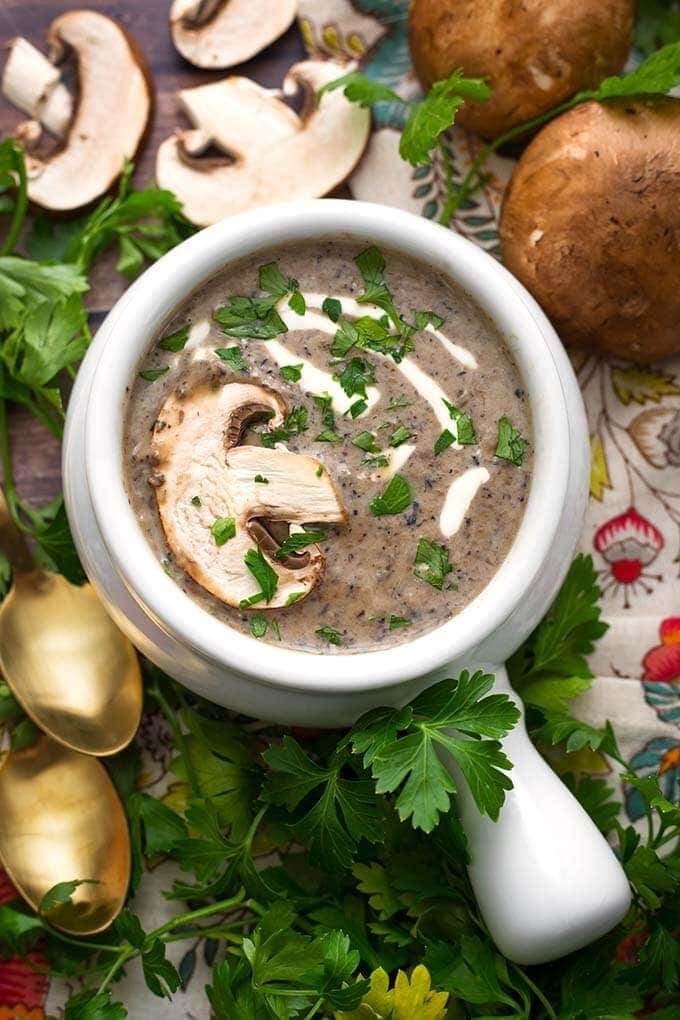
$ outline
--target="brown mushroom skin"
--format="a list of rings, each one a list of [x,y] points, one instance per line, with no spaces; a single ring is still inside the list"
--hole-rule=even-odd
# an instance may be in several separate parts
[[[680,99],[665,98],[582,104],[548,124],[528,146],[517,165],[505,197],[499,228],[505,265],[528,288],[541,305],[565,343],[641,363],[680,352],[680,288],[677,281],[680,262]]]
[[[467,76],[487,78],[494,94],[486,103],[465,103],[457,117],[458,124],[491,138],[546,111],[582,89],[595,87],[607,76],[622,70],[631,47],[634,11],[634,0],[414,0],[410,11],[409,30],[411,53],[416,71],[425,88],[462,67]]]

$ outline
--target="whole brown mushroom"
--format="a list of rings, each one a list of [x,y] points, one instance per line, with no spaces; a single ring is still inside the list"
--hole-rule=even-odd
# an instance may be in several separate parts
[[[409,24],[411,53],[416,72],[426,88],[461,67],[468,77],[486,77],[494,93],[488,103],[465,103],[457,117],[458,124],[491,138],[548,110],[583,89],[596,87],[602,79],[623,69],[631,46],[634,12],[634,0],[458,0],[412,0]]]
[[[583,103],[548,124],[528,146],[518,163],[505,196],[500,225],[504,264],[522,281],[540,303],[565,343],[642,363],[680,352],[680,99],[661,97],[655,99]]]

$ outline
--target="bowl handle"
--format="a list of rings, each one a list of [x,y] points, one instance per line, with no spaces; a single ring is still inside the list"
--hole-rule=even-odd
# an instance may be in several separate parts
[[[510,686],[505,667],[483,665],[484,671],[496,674],[495,692],[509,694],[523,714],[501,745],[514,766],[510,774],[514,788],[508,792],[497,823],[479,813],[465,781],[449,759],[459,793],[458,804],[470,851],[469,875],[483,917],[491,935],[501,952],[517,964],[535,964],[548,962],[584,946],[611,930],[626,914],[632,897],[624,871],[609,845],[580,804],[534,748],[527,735],[521,701]]]

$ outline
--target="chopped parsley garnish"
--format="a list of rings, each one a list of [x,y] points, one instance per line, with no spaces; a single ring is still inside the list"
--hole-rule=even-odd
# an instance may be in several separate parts
[[[321,531],[303,531],[291,533],[281,545],[276,554],[276,559],[282,559],[291,554],[299,551],[310,545],[320,543],[326,541],[327,537],[326,533]]]
[[[397,428],[392,434],[389,440],[389,446],[395,448],[400,446],[412,437],[413,433],[406,427],[402,425]]]
[[[356,436],[352,441],[352,444],[367,453],[377,453],[381,452],[380,447],[376,444],[374,434],[369,431],[363,431]]]
[[[217,546],[221,546],[231,539],[235,537],[236,531],[235,519],[232,517],[222,517],[215,520],[211,527],[211,532]]]
[[[161,565],[164,572],[168,577],[174,580],[174,574],[171,563],[166,557],[161,560]]]
[[[386,264],[382,252],[375,246],[371,246],[355,256],[354,261],[361,274],[365,288],[363,293],[358,298],[359,303],[372,303],[383,309],[396,326],[401,327],[401,321],[396,311],[391,293],[387,285],[384,274]]]
[[[153,382],[165,374],[169,371],[169,366],[157,369],[150,369],[139,372],[139,376],[146,381]]]
[[[189,334],[189,327],[185,325],[174,332],[165,336],[158,342],[157,346],[164,350],[172,352],[179,352],[184,348],[188,340]]]
[[[314,402],[321,412],[322,422],[327,429],[333,429],[335,424],[333,409],[332,398],[327,394],[321,395],[313,395]]]
[[[390,462],[388,456],[381,452],[377,453],[378,454],[367,453],[363,459],[363,463],[373,469],[383,468],[388,466]]]
[[[315,634],[328,643],[338,646],[342,645],[343,641],[342,634],[337,630],[329,626],[323,626],[315,630]]]
[[[430,311],[415,311],[415,324],[418,331],[424,330],[429,324],[435,329],[439,329],[445,322],[444,318]]]
[[[324,469],[322,465],[320,463],[317,468],[315,473],[318,478],[322,477]]]
[[[352,357],[345,365],[341,373],[334,377],[339,381],[347,396],[351,397],[355,394],[366,399],[366,386],[375,383],[375,376],[373,366],[362,357]]]
[[[260,591],[254,595],[241,601],[240,606],[244,608],[263,600],[269,603],[276,593],[278,582],[278,576],[265,558],[260,549],[250,549],[245,553],[244,561],[246,566],[260,587]]]
[[[388,628],[390,631],[403,628],[412,625],[412,619],[391,615],[389,619]]]
[[[412,500],[411,488],[407,480],[399,474],[395,474],[388,484],[383,493],[373,499],[370,504],[371,511],[375,516],[392,515],[399,514],[411,504]]]
[[[202,504],[201,498],[197,495],[196,495],[192,497],[191,501],[192,505],[197,506],[195,507],[200,507]]]
[[[498,420],[498,434],[497,447],[495,453],[496,457],[509,461],[517,466],[521,466],[528,444],[517,429],[513,426],[507,417],[503,416]]]
[[[471,418],[447,400],[443,398],[443,402],[449,411],[450,418],[456,423],[456,441],[462,445],[474,445],[477,441],[474,427]]]
[[[250,631],[252,636],[259,639],[266,635],[268,628],[268,623],[266,617],[261,613],[254,613],[250,619]]]
[[[293,605],[298,601],[305,597],[305,592],[303,591],[290,592],[286,599],[285,607],[289,607]]]
[[[353,420],[354,419],[363,414],[366,410],[368,406],[367,400],[361,399],[352,404],[346,413],[349,413]]]
[[[276,299],[272,297],[266,298],[256,298],[236,296],[229,299],[228,303],[214,313],[214,318],[220,325],[225,334],[233,337],[260,340],[268,340],[288,331],[287,326],[275,308]]]
[[[343,358],[347,353],[357,342],[359,337],[355,325],[347,320],[343,320],[339,322],[330,350],[332,355],[337,358]]]
[[[246,373],[250,372],[250,366],[243,356],[238,345],[226,348],[217,348],[214,353],[222,360],[226,362],[236,371]]]
[[[283,379],[290,382],[299,382],[302,375],[303,363],[296,363],[298,364],[285,365],[280,368],[280,373]]]
[[[414,576],[436,588],[442,591],[445,579],[453,570],[453,566],[450,561],[448,550],[445,546],[424,538],[419,538],[414,565]]]
[[[434,445],[434,452],[437,457],[439,455],[456,442],[456,438],[450,430],[444,429],[437,439]]]
[[[264,484],[269,484],[269,479],[259,473],[255,475],[254,480],[255,483]]]
[[[285,442],[307,430],[308,426],[308,410],[302,406],[295,406],[287,415],[282,425],[262,433],[261,438],[262,445],[268,448],[273,448],[277,442]]]
[[[322,311],[335,323],[337,323],[342,313],[342,307],[341,303],[337,298],[328,297],[324,299],[322,306]]]
[[[306,304],[304,296],[299,290],[295,290],[292,294],[288,302],[289,307],[300,316],[304,315],[306,311]]]
[[[274,618],[271,622],[271,629],[275,636],[276,640],[280,642],[282,640],[281,633],[278,621]]]
[[[284,276],[279,267],[277,262],[270,262],[259,267],[258,276],[259,287],[277,300],[288,294],[298,291],[298,282],[293,278],[289,278]]]
[[[343,437],[336,431],[332,429],[326,429],[317,434],[314,441],[320,442],[337,444],[343,442]]]
[[[412,402],[404,398],[399,398],[397,399],[391,398],[389,403],[386,408],[387,412],[412,406]]]

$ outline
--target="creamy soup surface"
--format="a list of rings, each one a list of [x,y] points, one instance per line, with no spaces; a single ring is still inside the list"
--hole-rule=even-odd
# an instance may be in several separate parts
[[[348,238],[286,245],[227,266],[180,305],[146,353],[130,391],[125,417],[125,474],[130,503],[166,572],[192,600],[231,626],[263,640],[302,650],[340,654],[384,648],[405,642],[448,621],[484,589],[509,551],[523,514],[531,477],[531,424],[528,403],[519,373],[493,324],[451,279],[416,261]],[[267,399],[286,405],[278,420],[262,412],[244,422],[240,437],[214,414],[228,394],[246,393],[243,384],[267,388]],[[295,457],[268,459],[271,478],[257,469],[260,448],[265,458],[272,450],[302,456],[311,489],[318,485],[321,500],[336,496],[346,521],[306,519]],[[274,477],[280,463],[292,470],[295,514],[291,529],[267,503],[287,480]],[[235,503],[231,486],[234,444],[252,468]],[[258,503],[255,526],[238,516],[250,498]],[[285,558],[286,580],[278,550],[292,535],[302,536]],[[251,568],[244,565],[244,543],[250,543]],[[299,572],[310,588],[294,584]],[[285,594],[289,604],[271,608]]]

